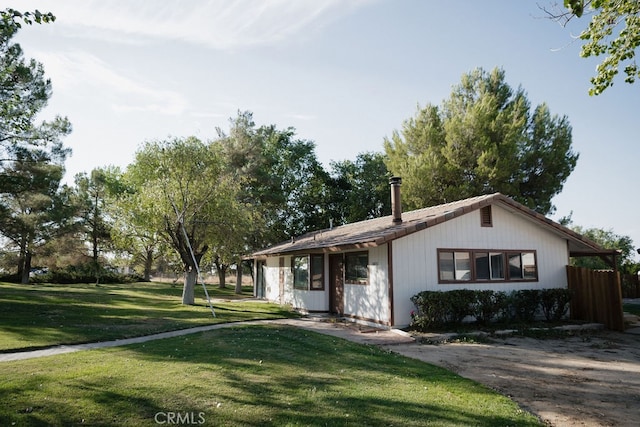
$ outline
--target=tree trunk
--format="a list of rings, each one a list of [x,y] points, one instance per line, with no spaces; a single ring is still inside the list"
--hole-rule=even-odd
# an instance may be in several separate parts
[[[235,293],[237,294],[241,294],[242,292],[242,262],[238,262],[237,265],[236,276],[236,280]]]
[[[144,280],[146,281],[150,281],[152,265],[153,263],[153,249],[147,249],[146,252],[146,256],[144,264]]]
[[[30,251],[26,251],[24,259],[24,266],[21,277],[21,284],[28,284],[29,282],[29,276],[31,268],[31,262],[32,256]]]
[[[197,269],[190,269],[185,272],[184,287],[183,285],[182,304],[185,305],[195,305],[195,295],[194,297],[195,289],[195,285],[197,281]]]
[[[223,264],[217,264],[216,262],[216,269],[218,274],[219,282],[219,288],[221,289],[225,289],[226,285],[226,274],[227,266]]]
[[[26,260],[26,252],[27,254],[26,245],[26,238],[22,237],[20,243],[20,248],[18,260],[17,273],[17,278],[20,278],[21,282],[22,282],[24,275]]]

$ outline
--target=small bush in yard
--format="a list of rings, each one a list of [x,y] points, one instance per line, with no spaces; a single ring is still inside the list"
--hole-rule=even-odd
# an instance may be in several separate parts
[[[510,311],[512,315],[512,319],[527,322],[531,322],[535,320],[535,316],[540,305],[540,291],[533,289],[525,289],[523,290],[513,291],[509,296],[509,304],[511,308]]]
[[[468,316],[473,316],[473,307],[476,300],[476,291],[465,289],[461,289],[459,290],[453,290],[444,293],[445,300],[444,307],[447,313],[447,321],[456,324],[460,324]]]
[[[416,307],[417,312],[412,312],[412,326],[419,330],[426,330],[431,326],[440,325],[445,323],[445,313],[444,306],[442,303],[442,292],[430,291],[423,291],[410,298]]]
[[[572,292],[568,289],[556,288],[558,289],[544,289],[540,291],[540,303],[545,317],[547,321],[556,320],[554,321],[561,320],[566,315],[569,308],[569,304],[571,300]]]
[[[505,317],[508,310],[507,303],[507,296],[505,292],[488,290],[483,290],[481,291],[475,291],[475,303],[473,307],[473,315],[478,323],[485,325],[491,323],[491,322]]]

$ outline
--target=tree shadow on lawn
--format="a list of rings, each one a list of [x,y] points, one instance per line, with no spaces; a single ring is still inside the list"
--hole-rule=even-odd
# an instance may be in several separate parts
[[[265,326],[244,326],[206,332],[159,342],[129,346],[142,360],[160,363],[183,361],[193,373],[193,383],[216,383],[212,391],[220,405],[215,411],[216,422],[223,425],[423,425],[427,423],[453,425],[540,425],[532,418],[504,415],[515,408],[513,402],[480,385],[443,369],[370,346],[355,344],[345,340],[291,327]],[[486,404],[495,405],[502,407],[501,412],[493,412],[496,408],[486,408]]]
[[[13,294],[4,298],[0,303],[0,352],[32,350],[58,345],[66,345],[129,338],[211,324],[268,318],[279,318],[296,316],[282,307],[255,302],[232,301],[215,303],[214,308],[216,315],[214,319],[206,302],[192,306],[183,306],[179,299],[163,298],[149,298],[138,292],[130,296],[121,286],[88,291],[80,286],[77,290],[67,287],[54,288],[54,291],[28,292],[12,289]]]
[[[64,378],[62,383],[54,383],[40,377],[11,387],[10,393],[0,393],[0,400],[7,403],[0,413],[0,425],[41,426],[102,425],[140,425],[140,422],[131,423],[132,419],[145,421],[144,425],[156,425],[155,418],[156,414],[171,411],[191,411],[194,403],[178,397],[171,397],[175,404],[169,409],[163,406],[157,396],[162,393],[162,389],[150,388],[144,390],[128,388],[128,383],[114,379],[106,380],[102,375],[99,381],[95,381]]]

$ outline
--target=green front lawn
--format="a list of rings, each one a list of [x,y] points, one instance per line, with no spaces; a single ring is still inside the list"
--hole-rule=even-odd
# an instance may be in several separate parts
[[[181,304],[182,287],[164,283],[138,283],[122,285],[55,285],[51,284],[25,285],[0,283],[0,351],[45,347],[54,345],[102,341],[146,335],[154,333],[205,325],[255,319],[278,318],[295,316],[288,310],[278,305],[244,301],[234,294],[232,289],[219,290],[215,285],[207,288],[212,299],[225,299],[212,302],[217,318],[213,317],[200,284],[196,288],[196,306],[185,306]],[[250,289],[245,289],[243,297],[251,296]]]
[[[170,425],[168,420],[181,421],[180,425],[243,426],[540,426],[536,418],[520,409],[515,403],[487,388],[443,369],[373,347],[356,344],[337,338],[290,327],[262,326],[238,326],[224,329],[122,347],[87,351],[38,359],[0,363],[0,425],[35,426],[55,425],[142,426]]]

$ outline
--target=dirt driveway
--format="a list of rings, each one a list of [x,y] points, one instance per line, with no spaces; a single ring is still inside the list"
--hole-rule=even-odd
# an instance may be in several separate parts
[[[640,335],[602,331],[595,331],[585,335],[559,339],[538,339],[513,337],[496,339],[488,344],[452,343],[434,345],[424,344],[398,344],[386,347],[390,350],[440,366],[483,384],[509,397],[551,426],[640,426]]]

